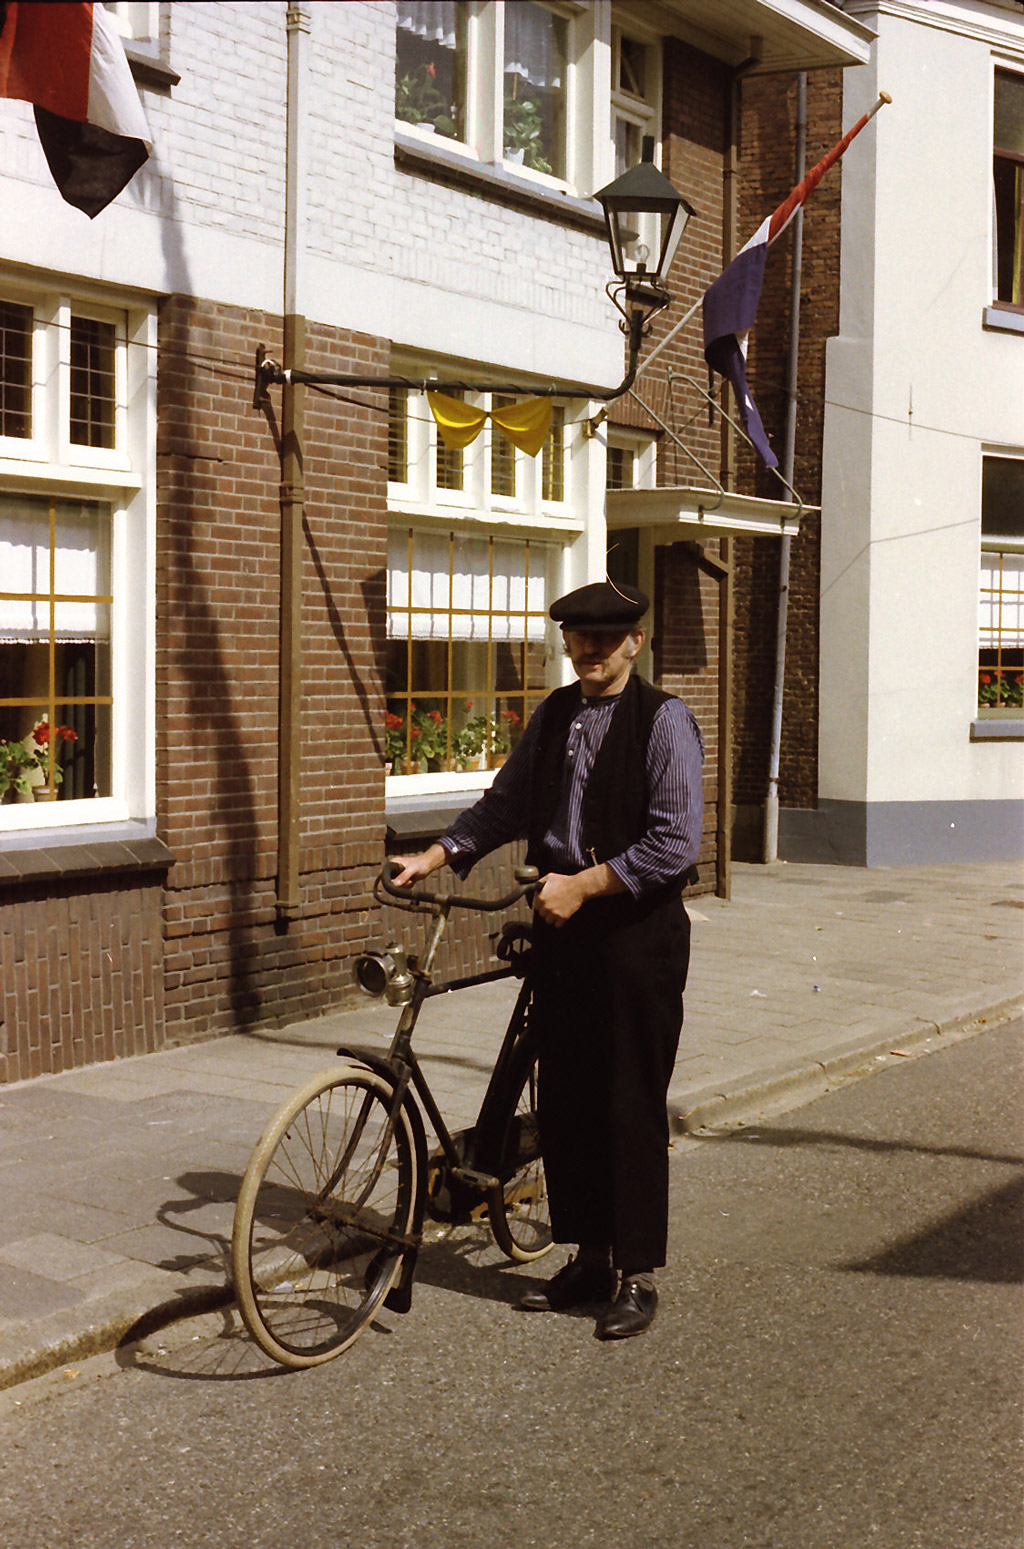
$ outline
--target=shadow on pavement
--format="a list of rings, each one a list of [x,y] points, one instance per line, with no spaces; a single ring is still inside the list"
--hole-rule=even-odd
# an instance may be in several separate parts
[[[881,1275],[942,1278],[994,1284],[1024,1284],[1024,1177],[992,1190],[921,1233],[913,1235],[868,1258],[840,1265],[842,1269]]]

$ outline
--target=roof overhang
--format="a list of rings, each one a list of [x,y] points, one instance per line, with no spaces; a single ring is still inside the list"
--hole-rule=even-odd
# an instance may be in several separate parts
[[[678,37],[734,68],[756,56],[758,63],[748,69],[750,74],[767,74],[868,63],[874,31],[827,0],[716,0],[712,6],[705,0],[652,0],[650,18],[665,34]]]
[[[664,488],[608,491],[606,499],[608,529],[635,528],[655,531],[656,540],[665,543],[720,536],[755,536],[778,537],[798,535],[802,514],[819,508],[704,488],[676,486]]]

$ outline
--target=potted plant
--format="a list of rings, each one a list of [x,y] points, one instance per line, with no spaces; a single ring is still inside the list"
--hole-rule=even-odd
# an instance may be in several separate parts
[[[505,709],[492,719],[488,752],[490,768],[496,768],[502,765],[510,750],[512,730],[520,724],[520,716],[513,710]]]
[[[979,685],[978,700],[979,706],[1001,708],[1020,708],[1024,703],[1024,673],[1015,672],[1011,669],[990,668],[979,672]]]
[[[27,750],[22,742],[10,743],[4,740],[0,742],[0,800],[32,800],[32,773],[41,778],[38,762],[34,755]]]
[[[534,170],[551,175],[553,170],[551,163],[544,155],[543,122],[538,102],[529,98],[519,99],[507,92],[504,101],[504,123],[503,136],[504,154],[506,159],[520,162]]]
[[[447,724],[442,713],[438,709],[424,710],[411,701],[407,718],[388,710],[385,716],[385,758],[389,771],[406,775],[420,773],[428,767],[441,768],[448,757]]]
[[[482,769],[487,767],[488,742],[490,721],[488,715],[478,714],[467,721],[454,740],[453,746],[457,767],[463,770]],[[465,710],[472,710],[473,702],[467,699],[464,704]]]
[[[385,719],[384,749],[386,770],[389,774],[400,765],[406,754],[407,746],[404,731],[404,718],[390,711],[386,711]]]
[[[400,77],[396,82],[395,116],[402,122],[419,125],[449,138],[455,137],[456,131],[451,108],[436,85],[436,68],[433,63],[427,63]]]
[[[56,788],[64,781],[57,754],[57,742],[77,742],[77,733],[69,726],[59,725],[54,732],[54,754],[51,785],[50,776],[49,748],[51,729],[46,718],[37,722],[29,736],[19,742],[0,741],[0,800],[14,799],[21,801],[56,798]]]

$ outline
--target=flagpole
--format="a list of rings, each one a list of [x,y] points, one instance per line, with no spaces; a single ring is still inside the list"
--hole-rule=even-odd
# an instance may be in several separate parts
[[[638,365],[636,376],[647,369],[662,351],[693,318],[701,308],[703,301],[703,294],[655,347],[648,352],[646,356]],[[859,132],[884,105],[892,104],[892,96],[883,90],[875,103],[855,128]]]

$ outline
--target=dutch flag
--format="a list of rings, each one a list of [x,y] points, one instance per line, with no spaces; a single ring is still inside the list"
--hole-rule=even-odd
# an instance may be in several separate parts
[[[769,442],[746,381],[746,351],[749,332],[756,319],[768,247],[781,235],[803,204],[883,102],[891,100],[883,93],[875,107],[861,118],[792,191],[760,227],[703,296],[704,355],[709,365],[732,384],[744,429],[768,468],[778,467],[778,459]]]

